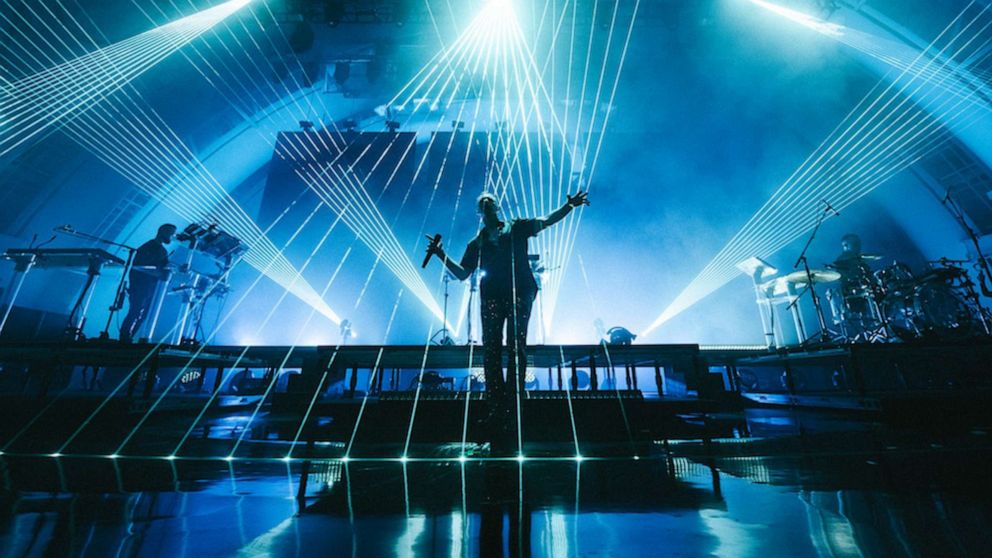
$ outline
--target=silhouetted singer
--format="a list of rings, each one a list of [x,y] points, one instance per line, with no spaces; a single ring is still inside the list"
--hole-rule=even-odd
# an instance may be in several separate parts
[[[520,219],[507,223],[500,220],[498,202],[492,194],[484,193],[477,200],[478,210],[482,217],[483,227],[475,238],[469,242],[462,258],[458,263],[446,255],[438,235],[428,237],[427,255],[437,255],[452,274],[460,280],[467,280],[477,268],[480,272],[480,291],[483,352],[487,399],[495,404],[490,406],[490,418],[500,411],[509,412],[514,395],[523,393],[526,375],[526,341],[529,319],[538,288],[528,260],[528,240],[543,230],[559,222],[575,208],[589,203],[585,192],[568,195],[564,205],[545,217],[533,219]],[[504,327],[506,328],[508,362],[505,382],[501,364]]]

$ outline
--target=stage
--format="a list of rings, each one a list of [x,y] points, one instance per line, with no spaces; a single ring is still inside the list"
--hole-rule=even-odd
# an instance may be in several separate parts
[[[313,458],[431,456],[441,447],[458,447],[480,456],[488,455],[485,422],[489,408],[481,372],[481,352],[478,346],[435,346],[183,347],[82,342],[74,343],[8,344],[0,347],[3,399],[8,416],[2,427],[6,454],[115,455],[208,458]],[[644,453],[653,440],[722,438],[733,435],[734,427],[708,417],[755,406],[804,407],[865,414],[888,420],[908,420],[954,408],[959,414],[982,413],[992,396],[992,342],[967,341],[955,343],[860,345],[772,351],[751,347],[703,347],[696,345],[550,345],[529,347],[528,389],[518,398],[520,452],[553,456],[596,455],[597,446],[629,456]]]

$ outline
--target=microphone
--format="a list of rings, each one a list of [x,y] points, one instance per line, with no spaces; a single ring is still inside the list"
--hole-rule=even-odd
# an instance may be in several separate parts
[[[434,249],[439,245],[442,238],[440,234],[435,234],[435,236],[430,240],[426,254],[422,264],[422,268],[426,268],[429,262],[431,257],[434,253]]]
[[[835,216],[839,217],[841,215],[826,199],[822,199],[824,200],[821,200],[825,205],[827,209],[835,214]]]

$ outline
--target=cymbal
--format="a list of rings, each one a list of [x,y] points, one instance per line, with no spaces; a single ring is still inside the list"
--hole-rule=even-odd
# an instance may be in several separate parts
[[[841,274],[835,271],[827,270],[814,270],[810,271],[814,284],[835,282],[841,278]],[[810,281],[805,271],[797,271],[784,276],[785,281],[797,284],[806,284]]]

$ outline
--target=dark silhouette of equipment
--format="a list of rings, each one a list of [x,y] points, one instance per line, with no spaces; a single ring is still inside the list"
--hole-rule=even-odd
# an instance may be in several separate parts
[[[618,326],[609,329],[607,332],[608,340],[609,338],[608,344],[613,345],[631,345],[637,336],[624,327]]]
[[[0,333],[6,324],[7,319],[29,271],[35,268],[44,269],[85,269],[87,278],[71,309],[66,327],[66,335],[73,339],[81,339],[88,309],[93,293],[93,288],[104,267],[127,266],[128,262],[101,249],[85,248],[33,248],[19,249],[13,248],[7,250],[2,257],[15,262],[15,272],[6,291],[7,295],[6,308],[0,320]],[[77,234],[69,225],[57,228],[58,232]]]
[[[186,261],[181,268],[188,276],[187,281],[175,288],[172,292],[182,293],[184,306],[180,318],[175,339],[175,344],[195,346],[199,344],[198,338],[202,335],[205,302],[212,297],[220,298],[231,291],[227,280],[236,258],[249,249],[242,241],[230,234],[219,229],[218,225],[214,224],[206,226],[194,223],[189,225],[175,238],[179,241],[187,243],[188,252]],[[192,263],[194,253],[200,253],[213,259],[218,271],[214,273],[203,273],[193,270]]]

